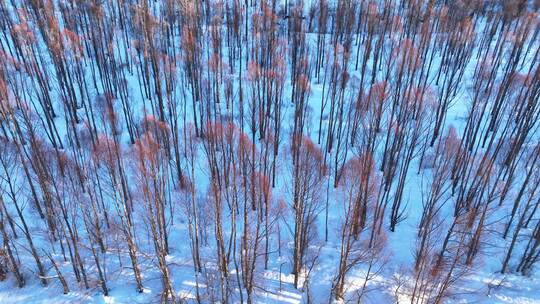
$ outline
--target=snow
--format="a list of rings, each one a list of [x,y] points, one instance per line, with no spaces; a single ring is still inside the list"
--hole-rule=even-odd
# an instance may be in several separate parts
[[[76,284],[70,263],[62,259],[58,245],[51,247],[44,224],[27,205],[24,212],[34,220],[30,222],[32,234],[39,248],[52,253],[68,283],[71,290],[67,295],[62,294],[62,288],[50,263],[46,261],[50,285],[45,287],[39,285],[32,258],[27,252],[20,252],[23,268],[27,282],[25,287],[18,289],[12,276],[0,283],[0,303],[152,303],[160,301],[162,287],[156,258],[153,254],[151,238],[141,217],[137,219],[135,233],[140,252],[140,263],[143,276],[144,293],[137,293],[126,247],[118,245],[123,242],[121,233],[108,231],[106,237],[108,252],[101,257],[107,264],[106,275],[110,292],[109,296],[104,296],[99,288],[90,250],[84,249],[91,288],[86,290],[82,284]],[[260,287],[256,289],[256,303],[287,303],[294,304],[307,303],[308,295],[313,303],[328,303],[333,279],[339,262],[339,226],[344,213],[340,189],[333,189],[331,177],[322,184],[330,184],[328,221],[330,225],[328,242],[324,241],[325,214],[323,210],[318,217],[318,239],[310,246],[310,252],[320,252],[312,272],[309,285],[297,290],[293,284],[291,253],[293,244],[285,226],[293,226],[293,219],[287,216],[280,221],[283,245],[281,257],[277,252],[271,254],[268,268],[257,277]],[[404,292],[395,297],[396,289],[405,289],[398,282],[411,280],[411,274],[418,223],[422,213],[422,190],[430,176],[429,168],[417,175],[418,161],[411,163],[402,204],[407,205],[406,220],[398,225],[397,232],[387,232],[387,246],[383,253],[383,264],[375,266],[378,270],[371,273],[366,289],[362,291],[368,271],[365,265],[353,269],[347,279],[346,294],[364,293],[363,303],[407,303],[411,301]],[[499,273],[507,242],[498,236],[490,239],[490,246],[484,248],[480,259],[458,285],[446,303],[540,303],[540,271],[533,272],[531,276]],[[190,303],[196,301],[196,286],[203,292],[210,287],[194,272],[185,210],[177,207],[169,231],[170,254],[166,258],[172,278],[174,290],[179,298]],[[455,126],[460,135],[468,114],[470,97],[464,84],[449,110],[445,126]],[[319,111],[321,106],[323,85],[312,78],[309,102],[310,118],[307,135],[317,142]],[[280,178],[272,192],[272,201],[291,200],[291,181],[286,178],[290,164],[282,162],[277,166]],[[209,172],[203,153],[200,150],[195,176],[198,199],[203,200],[209,185]],[[127,77],[130,95],[138,118],[142,117],[142,100],[138,79],[135,73]],[[287,139],[292,129],[292,118],[294,109],[289,100],[291,93],[291,84],[287,76],[284,103],[284,126]],[[203,260],[209,273],[216,270],[214,245],[211,236],[202,249]],[[476,62],[472,59],[467,68],[462,83],[471,84]],[[129,134],[123,129],[122,138],[125,149],[129,149]],[[55,119],[59,127],[65,133],[66,128],[64,116]],[[509,210],[505,209],[493,216],[492,221],[498,221]],[[451,206],[446,206],[443,217],[451,217]],[[22,236],[14,242],[22,248],[25,241]],[[316,41],[314,33],[307,36],[313,46]],[[504,227],[503,222],[493,224],[499,232]],[[238,292],[235,288],[234,303],[239,303]],[[190,101],[186,117],[191,118]],[[118,56],[123,56],[123,50],[117,50]],[[209,214],[205,221],[214,221]],[[282,144],[281,150],[286,150],[286,144]],[[355,74],[351,63],[351,75]]]

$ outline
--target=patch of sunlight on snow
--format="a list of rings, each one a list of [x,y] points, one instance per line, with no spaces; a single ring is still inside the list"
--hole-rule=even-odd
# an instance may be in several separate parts
[[[184,285],[195,287],[197,286],[197,283],[192,281],[186,281],[188,280],[182,282],[183,286]],[[206,288],[207,286],[205,284],[201,283],[199,283],[199,288]]]
[[[266,293],[265,296],[269,299],[270,299],[281,302],[295,304],[300,304],[301,302],[301,297],[300,295],[289,292],[284,292],[284,291],[280,293],[282,294]]]
[[[494,297],[498,299],[496,300],[501,302],[499,303],[520,304],[539,304],[540,300],[538,300],[522,297],[512,297],[503,295],[495,294]]]
[[[281,291],[280,293],[287,296],[299,299],[303,298],[302,297],[302,295],[297,293],[286,291]]]
[[[196,297],[193,293],[183,290],[179,292],[179,296],[180,298],[185,300],[186,299],[196,299]]]

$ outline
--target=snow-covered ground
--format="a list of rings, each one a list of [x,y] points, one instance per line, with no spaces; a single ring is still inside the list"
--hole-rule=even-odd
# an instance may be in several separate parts
[[[81,283],[77,284],[70,263],[62,259],[60,244],[49,239],[46,224],[27,203],[24,211],[29,221],[30,229],[47,269],[49,285],[45,287],[40,285],[33,258],[26,248],[26,240],[21,236],[13,241],[13,245],[18,251],[27,285],[19,289],[12,275],[0,283],[0,303],[152,303],[161,301],[162,285],[161,276],[153,250],[150,232],[144,219],[144,205],[135,205],[135,239],[139,248],[139,259],[144,288],[142,293],[137,293],[127,249],[120,233],[114,228],[104,228],[106,253],[100,254],[110,294],[105,297],[98,284],[95,267],[78,209],[74,211],[80,221],[82,254],[89,277],[90,288],[86,289]],[[342,187],[333,188],[333,175],[325,176],[322,200],[328,194],[328,219],[323,208],[317,218],[317,235],[310,245],[308,255],[317,256],[310,274],[309,284],[298,289],[294,287],[291,271],[293,242],[287,226],[292,227],[295,221],[290,212],[279,219],[281,250],[277,251],[277,235],[272,235],[272,249],[267,270],[262,269],[256,276],[255,299],[256,303],[330,303],[332,282],[336,274],[340,256],[339,228],[344,216]],[[379,261],[370,271],[368,284],[364,286],[368,265],[359,265],[348,273],[345,293],[353,300],[358,292],[363,292],[361,303],[410,303],[405,290],[412,279],[415,245],[418,226],[422,213],[422,193],[431,174],[429,169],[423,169],[418,173],[418,158],[414,158],[408,173],[403,198],[406,216],[394,232],[386,232],[387,240]],[[510,203],[490,215],[490,229],[494,232],[488,236],[474,265],[456,285],[444,303],[540,303],[540,270],[533,271],[529,276],[511,273],[500,274],[501,264],[509,242],[498,235],[504,228],[504,218],[508,215]],[[170,254],[166,257],[176,297],[189,303],[196,302],[196,286],[204,293],[207,282],[218,279],[214,240],[211,236],[202,246],[202,258],[206,271],[204,275],[195,273],[191,252],[187,214],[177,203],[168,214],[168,223]],[[290,202],[292,198],[290,162],[287,151],[294,121],[294,106],[290,101],[292,88],[289,71],[285,79],[283,124],[284,138],[277,167],[277,185],[271,190],[272,204],[282,201]],[[471,96],[470,87],[474,80],[476,57],[475,51],[467,66],[456,97],[449,108],[445,124],[445,131],[452,125],[461,135],[468,113]],[[316,143],[319,131],[319,113],[323,96],[323,85],[312,76],[308,101],[309,121],[306,128],[306,134]],[[195,168],[195,182],[198,200],[204,201],[209,187],[210,173],[201,146]],[[134,71],[126,74],[129,96],[138,119],[143,118],[141,83]],[[63,294],[61,285],[51,264],[44,253],[51,253],[57,262],[70,287],[69,294]],[[59,116],[54,119],[65,138],[67,132],[66,115],[59,102],[55,102]],[[359,71],[354,69],[354,59],[348,66],[351,77],[347,95],[357,93],[350,87],[359,82]],[[125,127],[121,136],[126,155],[132,148]],[[181,101],[187,104],[185,115],[190,122],[192,115],[190,96]],[[238,71],[226,76],[234,80],[235,97],[239,92]],[[202,210],[202,216],[206,218],[208,230],[213,231],[210,210]],[[316,34],[310,33],[306,37],[314,52],[317,39]],[[449,203],[441,218],[452,218],[452,208]],[[20,190],[20,196],[29,197],[28,188],[24,185]],[[238,289],[234,289],[231,302],[239,302]],[[125,59],[124,49],[116,49],[117,57]],[[140,191],[133,181],[130,191],[136,194]],[[229,225],[230,214],[224,212],[225,226]],[[57,84],[53,84],[52,94],[58,98]],[[351,59],[355,57],[357,47],[354,41]],[[325,240],[325,224],[328,220],[328,240]],[[430,76],[429,81],[435,90],[434,76]],[[244,95],[249,90],[246,79],[244,83]],[[434,65],[440,65],[441,58],[436,58]],[[527,228],[522,233],[531,233],[533,229]],[[86,70],[87,76],[91,80],[91,70]],[[219,105],[226,114],[225,103]],[[177,63],[180,75],[182,62]],[[476,30],[480,35],[481,21]],[[184,194],[171,191],[180,197]],[[323,128],[329,123],[324,119]],[[111,204],[110,213],[115,214]],[[280,21],[283,27],[286,21]]]

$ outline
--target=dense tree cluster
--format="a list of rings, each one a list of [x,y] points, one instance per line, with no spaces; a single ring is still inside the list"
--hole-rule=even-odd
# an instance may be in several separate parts
[[[402,274],[408,278],[395,287],[395,297],[415,303],[443,303],[488,250],[501,256],[500,272],[529,275],[540,260],[540,27],[539,1],[476,0],[472,1],[403,0],[264,0],[158,1],[136,0],[14,0],[0,2],[0,257],[0,279],[24,287],[29,280],[59,284],[65,294],[75,289],[97,288],[106,296],[110,291],[110,273],[125,268],[134,291],[144,292],[147,270],[160,274],[162,302],[179,302],[187,299],[175,289],[174,266],[169,258],[178,251],[178,239],[188,245],[195,286],[193,301],[201,303],[256,302],[265,288],[265,277],[282,260],[295,288],[303,292],[308,302],[352,300],[361,301],[370,290],[369,283],[391,263],[392,233],[412,234],[410,247],[398,250],[412,251],[414,260]],[[311,273],[321,263],[333,264],[335,270],[327,292],[329,299],[311,299]],[[362,284],[349,290],[351,273],[363,268]],[[334,250],[338,259],[322,261],[320,253],[323,248]],[[401,231],[404,220],[418,228],[414,231]],[[502,245],[493,250],[492,241]]]

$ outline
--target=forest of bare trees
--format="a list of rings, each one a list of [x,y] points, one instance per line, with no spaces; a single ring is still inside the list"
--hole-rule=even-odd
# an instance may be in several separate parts
[[[87,303],[98,297],[116,297],[116,302],[207,303],[383,303],[440,304],[464,297],[463,288],[471,274],[487,273],[500,282],[474,292],[483,296],[504,285],[506,278],[538,278],[540,267],[540,0],[7,0],[0,1],[0,289],[18,293],[43,292],[68,302]],[[13,297],[1,303],[32,303]],[[298,295],[294,302],[283,301],[290,294]]]

